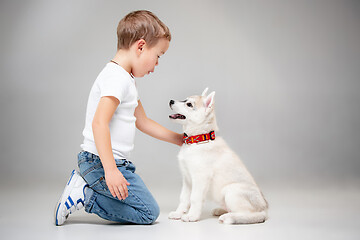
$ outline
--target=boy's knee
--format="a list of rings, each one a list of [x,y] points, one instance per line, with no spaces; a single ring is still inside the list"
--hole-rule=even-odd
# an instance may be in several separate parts
[[[146,221],[145,219],[146,224],[152,224],[156,221],[160,214],[160,209],[157,203],[158,202],[154,202],[150,207],[149,205],[149,211],[146,217]]]

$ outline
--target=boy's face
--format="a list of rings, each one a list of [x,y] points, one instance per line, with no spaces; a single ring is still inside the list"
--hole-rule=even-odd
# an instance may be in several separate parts
[[[169,42],[166,38],[162,38],[160,39],[159,39],[156,45],[150,48],[148,46],[145,42],[145,40],[143,44],[138,44],[137,47],[138,54],[134,64],[132,68],[132,73],[134,77],[142,77],[153,72],[155,68],[158,64],[158,59],[166,52],[169,47]]]

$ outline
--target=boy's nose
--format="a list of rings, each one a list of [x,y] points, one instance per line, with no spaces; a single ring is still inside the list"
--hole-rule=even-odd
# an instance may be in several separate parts
[[[170,108],[175,102],[174,100],[170,100],[169,104]]]

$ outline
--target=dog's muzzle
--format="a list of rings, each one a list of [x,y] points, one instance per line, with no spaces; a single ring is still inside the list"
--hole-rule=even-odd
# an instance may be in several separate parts
[[[183,120],[187,118],[183,115],[178,113],[176,114],[169,115],[169,118],[172,119],[181,119]],[[173,110],[172,107],[175,103],[175,102],[174,100],[170,100],[169,105],[172,110]]]

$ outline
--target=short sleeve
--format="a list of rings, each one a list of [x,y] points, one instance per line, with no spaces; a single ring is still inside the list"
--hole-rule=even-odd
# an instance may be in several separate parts
[[[140,97],[139,92],[137,87],[136,89],[137,97],[137,101],[141,100],[140,99]]]
[[[124,99],[126,97],[126,93],[129,87],[129,81],[125,78],[120,77],[115,75],[111,75],[103,78],[99,81],[100,95],[100,97],[108,96],[112,96],[117,98],[120,102],[121,103]]]

